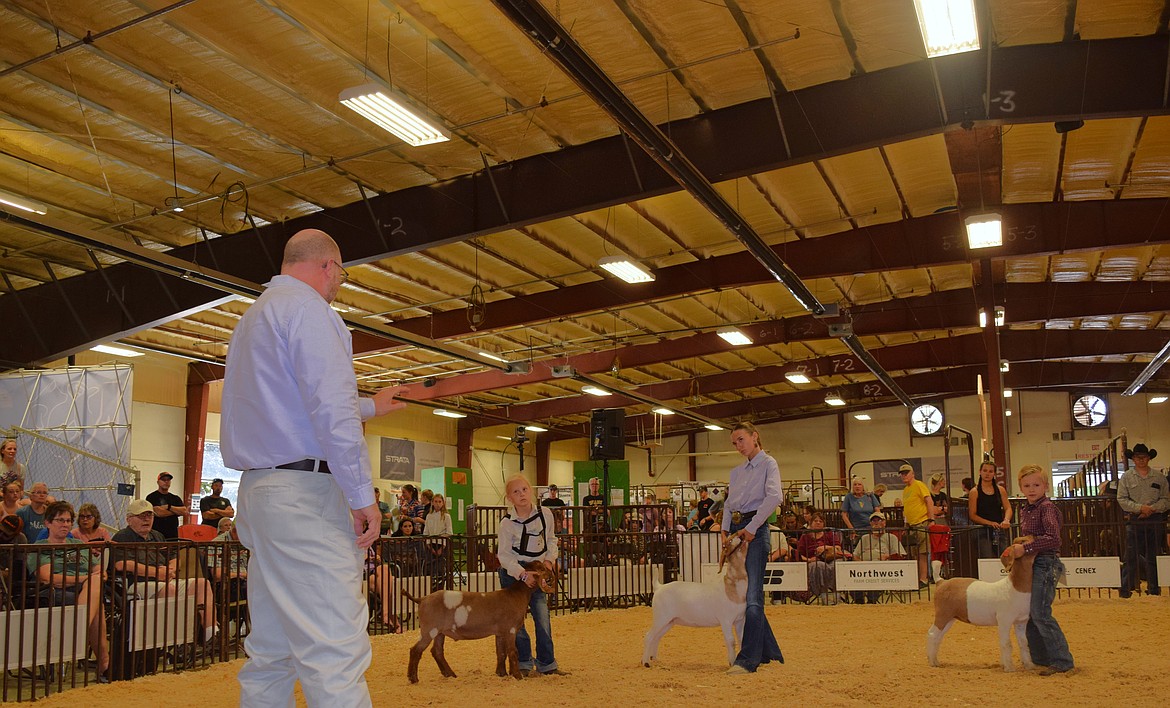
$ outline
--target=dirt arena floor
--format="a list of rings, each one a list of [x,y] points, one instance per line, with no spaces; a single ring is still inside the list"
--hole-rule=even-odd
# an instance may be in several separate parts
[[[932,606],[926,600],[907,605],[859,606],[771,606],[766,610],[787,659],[784,665],[768,664],[752,675],[725,677],[725,651],[719,628],[674,628],[665,636],[654,668],[641,668],[642,638],[651,620],[649,607],[552,617],[558,662],[571,675],[517,680],[494,676],[494,643],[489,640],[447,643],[447,657],[459,678],[443,679],[428,652],[420,665],[420,684],[410,685],[405,676],[408,651],[418,634],[373,638],[374,662],[367,675],[375,707],[427,706],[552,705],[559,706],[724,705],[731,696],[751,696],[752,700],[734,699],[738,705],[781,701],[829,706],[866,706],[878,703],[909,705],[1006,705],[1016,702],[1070,706],[1112,705],[1121,700],[1132,705],[1164,705],[1169,691],[1164,679],[1170,672],[1170,655],[1165,651],[1170,621],[1170,597],[1124,599],[1059,599],[1053,611],[1066,633],[1078,668],[1072,674],[1043,677],[1022,670],[1006,675],[999,668],[996,629],[956,624],[940,649],[940,668],[929,668],[925,656],[925,633],[932,620]],[[37,702],[46,705],[124,708],[126,704],[162,706],[190,703],[206,708],[238,705],[237,661],[186,673],[147,677],[124,683],[73,689]],[[912,698],[903,691],[908,684],[917,692]]]

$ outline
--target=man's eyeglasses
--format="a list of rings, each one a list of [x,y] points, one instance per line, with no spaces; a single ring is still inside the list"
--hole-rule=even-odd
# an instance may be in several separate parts
[[[332,260],[329,262],[333,264],[341,271],[341,277],[343,283],[348,280],[349,276],[348,272],[341,264],[334,260]]]
[[[51,520],[52,523],[61,523],[72,524],[74,519],[68,517],[61,517]]]
[[[132,515],[132,518],[136,518],[145,521],[152,520],[154,516],[153,510],[148,512],[144,512],[140,514],[136,515]]]

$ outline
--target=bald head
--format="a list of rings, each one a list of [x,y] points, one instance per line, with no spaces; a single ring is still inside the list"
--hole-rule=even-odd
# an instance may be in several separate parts
[[[332,302],[336,296],[345,276],[341,263],[340,251],[335,241],[325,232],[315,229],[305,229],[294,234],[286,244],[280,274],[291,276],[306,283],[320,294],[328,302]]]

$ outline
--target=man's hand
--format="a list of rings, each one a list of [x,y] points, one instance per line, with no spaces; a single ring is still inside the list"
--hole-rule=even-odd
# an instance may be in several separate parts
[[[1143,518],[1150,516],[1153,512],[1153,507],[1149,505],[1142,505],[1140,508],[1140,516]]]
[[[750,543],[754,538],[756,536],[745,528],[737,532],[737,535],[740,535],[742,540]]]
[[[408,390],[408,386],[399,385],[383,388],[371,397],[375,406],[375,416],[383,416],[395,410],[405,408],[407,404],[403,401],[395,401],[394,397]]]
[[[367,549],[379,538],[381,527],[381,515],[375,503],[360,509],[351,509],[351,515],[353,516],[355,533],[357,537],[356,542],[359,548]]]

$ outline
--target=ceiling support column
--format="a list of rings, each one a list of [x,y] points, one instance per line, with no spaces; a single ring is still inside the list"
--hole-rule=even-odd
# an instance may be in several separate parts
[[[207,365],[199,362],[192,362],[188,367],[186,394],[184,456],[183,498],[185,504],[189,503],[194,495],[200,490],[204,447],[206,431],[210,383],[219,379],[220,375]],[[196,523],[195,509],[191,509],[184,523]]]
[[[550,455],[551,451],[551,439],[546,435],[537,435],[535,443],[536,467],[536,486],[542,486],[547,485],[549,480]]]
[[[462,418],[457,421],[457,466],[461,468],[471,469],[472,463],[472,447],[475,429],[474,424],[470,422],[470,418]]]

